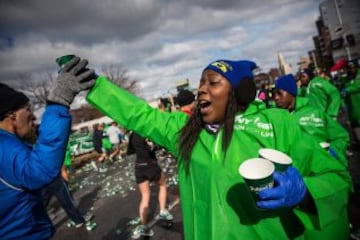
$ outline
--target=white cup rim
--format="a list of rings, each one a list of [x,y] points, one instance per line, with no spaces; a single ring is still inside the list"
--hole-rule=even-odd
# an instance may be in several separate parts
[[[263,158],[267,159],[275,163],[279,164],[288,165],[292,164],[292,160],[291,157],[284,153],[278,150],[269,148],[263,148],[259,149],[259,156]]]
[[[330,143],[326,142],[320,142],[320,146],[325,149],[330,147]]]
[[[254,180],[263,179],[268,177],[274,173],[275,168],[274,164],[270,161],[266,159],[262,158],[252,158],[243,162],[239,167],[239,174],[245,178],[245,179]]]

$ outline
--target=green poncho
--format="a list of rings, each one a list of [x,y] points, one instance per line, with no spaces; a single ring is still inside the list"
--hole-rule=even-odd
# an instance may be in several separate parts
[[[345,101],[347,106],[350,123],[351,122],[355,124],[360,125],[360,74],[360,69],[359,71],[358,69],[356,78],[350,81],[345,87],[346,95]]]
[[[349,144],[349,135],[346,129],[343,128],[338,122],[334,120],[328,115],[323,111],[319,109],[312,106],[308,105],[308,99],[306,98],[296,97],[296,104],[295,109],[292,113],[295,119],[299,124],[304,131],[312,136],[318,143],[322,142],[326,142],[330,143],[330,146],[336,153],[339,161],[347,167],[347,162],[346,151]]]
[[[309,104],[322,110],[335,120],[336,120],[339,110],[342,104],[341,96],[337,88],[327,80],[320,77],[316,77],[311,80],[307,89],[307,96],[309,99]]]
[[[226,155],[222,150],[222,129],[216,136],[203,129],[192,152],[189,173],[186,173],[183,160],[179,158],[178,145],[178,132],[186,123],[188,118],[186,114],[178,112],[171,113],[161,112],[124,90],[119,88],[104,77],[100,77],[88,96],[88,101],[98,109],[128,129],[137,132],[169,150],[178,160],[179,181],[185,239],[189,240],[250,239],[320,239],[347,239],[348,233],[347,208],[348,198],[351,186],[351,179],[344,166],[333,158],[315,142],[303,135],[299,127],[288,112],[280,109],[254,110],[256,107],[236,117],[234,133]],[[310,194],[314,200],[316,207],[316,213],[311,213],[298,207],[275,210],[258,210],[243,179],[238,172],[239,165],[247,159],[258,156],[258,150],[262,147],[268,147],[277,149],[287,153],[293,158],[293,164],[300,172]]]

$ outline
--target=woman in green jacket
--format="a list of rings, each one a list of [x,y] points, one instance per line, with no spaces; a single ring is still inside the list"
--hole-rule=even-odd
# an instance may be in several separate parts
[[[104,77],[99,77],[95,86],[87,96],[89,102],[128,129],[135,131],[168,149],[178,160],[179,180],[185,239],[190,240],[217,239],[306,239],[312,230],[322,233],[322,229],[332,226],[338,218],[347,219],[347,206],[351,183],[350,177],[344,166],[333,158],[309,138],[305,136],[286,110],[278,109],[266,109],[260,111],[256,108],[247,108],[255,96],[256,90],[252,73],[255,63],[248,61],[238,61],[220,60],[211,63],[203,70],[198,91],[198,105],[191,117],[181,112],[167,113],[151,107],[145,102],[113,84]],[[258,156],[258,150],[263,147],[274,148],[289,154],[293,160],[293,166],[283,173],[274,172],[275,188],[260,191],[258,200],[254,201],[243,179],[238,172],[239,165],[246,160]],[[320,235],[326,239],[348,239],[347,226],[334,236]]]

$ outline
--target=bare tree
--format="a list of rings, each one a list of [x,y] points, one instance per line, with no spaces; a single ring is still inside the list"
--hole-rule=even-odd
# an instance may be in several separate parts
[[[31,100],[33,104],[35,109],[40,109],[45,106],[47,97],[50,91],[52,85],[56,79],[56,75],[48,72],[44,73],[22,73],[17,75],[18,81],[12,85],[18,89],[26,93],[26,94]],[[123,68],[121,64],[114,64],[112,65],[107,65],[102,67],[101,75],[107,76],[108,79],[117,85],[135,94],[138,89],[137,79],[132,79],[127,75],[128,71],[127,69]],[[95,117],[101,116],[103,115],[91,107],[84,105],[79,110],[79,115],[75,110],[73,113],[73,122],[75,123],[79,122],[93,119]]]
[[[138,85],[138,81],[135,79],[131,79],[128,75],[128,70],[121,65],[123,64],[109,64],[111,65],[106,65],[102,66],[101,71],[103,75],[107,76],[108,79],[115,84],[125,89],[134,94],[136,94],[139,89]]]
[[[20,90],[25,92],[26,94],[31,100],[35,107],[35,108],[39,108],[43,107],[46,103],[46,99],[49,93],[51,85],[55,80],[55,76],[48,72],[46,73],[37,73],[33,74],[27,73],[18,74],[18,78],[19,80],[17,84],[16,85],[17,89],[21,89]]]
[[[89,105],[84,105],[80,107],[81,108],[71,110],[72,119],[72,123],[74,124],[87,121],[93,119],[99,118],[103,116],[103,114],[91,106]]]

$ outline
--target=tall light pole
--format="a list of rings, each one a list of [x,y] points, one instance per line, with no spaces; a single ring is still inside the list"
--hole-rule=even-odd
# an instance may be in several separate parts
[[[336,12],[338,19],[340,27],[341,28],[336,28],[339,30],[337,31],[335,29],[336,34],[339,34],[337,33],[338,31],[340,35],[341,32],[342,39],[343,38],[345,50],[347,55],[348,60],[350,61],[352,59],[351,56],[350,50],[348,44],[345,33],[345,31],[344,27],[340,10],[338,4],[337,0],[334,0],[334,1]]]

